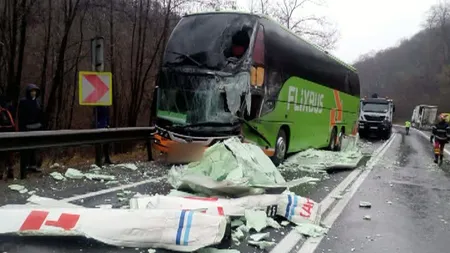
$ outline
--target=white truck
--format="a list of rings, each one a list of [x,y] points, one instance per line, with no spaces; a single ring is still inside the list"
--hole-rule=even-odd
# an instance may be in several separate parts
[[[392,125],[393,115],[395,111],[395,106],[392,99],[385,98],[381,98],[377,96],[369,98],[362,98],[360,101],[360,115],[358,125],[358,133],[361,138],[366,138],[371,135],[375,135],[384,139],[388,139],[390,137],[392,130]]]
[[[412,118],[411,116],[411,121],[412,127],[414,127],[418,129],[422,129],[424,130],[431,129],[436,120],[438,110],[438,106],[432,105],[427,105],[421,104],[423,105],[417,105],[413,111]]]

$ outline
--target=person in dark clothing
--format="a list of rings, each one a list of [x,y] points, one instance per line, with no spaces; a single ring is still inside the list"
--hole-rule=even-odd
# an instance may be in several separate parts
[[[439,121],[434,127],[433,125],[432,131],[434,138],[434,149],[435,157],[434,162],[436,163],[440,162],[441,163],[443,162],[444,150],[445,144],[448,142],[449,138],[449,132],[450,130],[448,122],[447,124],[447,119],[445,114],[441,114],[439,117]]]
[[[8,107],[10,107],[6,101],[5,97],[0,97],[0,133],[9,132],[15,132],[16,129],[13,117]],[[13,173],[12,152],[0,152],[0,180],[2,180],[5,173],[8,179],[13,179],[14,177]]]
[[[109,128],[110,122],[109,106],[97,106],[95,110],[96,110],[96,118],[97,116],[96,127],[98,129],[105,128]],[[104,143],[106,144],[103,144],[103,155],[105,160],[104,161],[105,164],[113,164],[110,158],[109,151],[110,146],[108,143]]]
[[[20,100],[18,108],[18,121],[19,131],[36,131],[43,130],[43,124],[42,120],[43,114],[40,103],[39,98],[40,94],[40,90],[38,86],[34,84],[29,84],[26,89],[26,93],[24,97]],[[37,165],[36,154],[36,150],[27,150],[22,153],[21,158],[21,163],[25,163],[28,169],[35,171],[40,171]]]

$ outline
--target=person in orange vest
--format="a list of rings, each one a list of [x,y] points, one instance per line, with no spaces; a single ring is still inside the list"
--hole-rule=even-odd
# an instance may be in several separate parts
[[[434,149],[435,157],[434,162],[442,164],[443,161],[445,144],[448,143],[449,139],[449,135],[450,129],[449,125],[447,122],[447,115],[443,114],[439,114],[439,121],[434,127],[433,125],[432,131],[434,138]]]

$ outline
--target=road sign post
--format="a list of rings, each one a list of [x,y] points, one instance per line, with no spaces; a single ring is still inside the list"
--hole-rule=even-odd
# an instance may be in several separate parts
[[[95,75],[86,75],[85,78],[94,87],[94,91],[89,94],[83,101],[80,98],[80,104],[84,104],[87,105],[93,103],[96,105],[110,105],[112,101],[111,85],[107,90],[105,83],[102,79]],[[96,37],[91,40],[91,67],[92,71],[100,72],[104,71],[104,37]],[[102,166],[102,145],[98,144],[95,145],[96,157],[96,165]],[[103,104],[97,102],[102,99],[108,89],[109,91],[109,103]],[[94,128],[97,128],[98,120],[98,114],[97,107],[93,107],[95,120]],[[80,97],[82,97],[83,89],[80,89]],[[80,77],[81,86],[83,86],[82,77]],[[109,81],[110,85],[112,77]]]

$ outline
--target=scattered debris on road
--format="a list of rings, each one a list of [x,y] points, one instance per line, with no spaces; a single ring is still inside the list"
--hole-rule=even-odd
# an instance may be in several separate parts
[[[305,223],[303,224],[299,224],[299,225],[295,227],[295,230],[301,234],[308,237],[319,237],[325,235],[328,231],[328,229],[314,224],[309,224]]]
[[[120,164],[114,165],[114,167],[119,168],[129,169],[133,171],[134,171],[138,170],[138,166],[137,168],[136,164],[130,163],[126,163],[124,164]]]
[[[366,215],[362,218],[365,220],[371,220],[371,216],[370,215]]]
[[[321,150],[309,149],[299,153],[287,159],[283,164],[278,167],[282,170],[297,171],[303,171],[311,173],[326,173],[326,170],[333,169],[352,169],[356,168],[358,164],[363,157],[363,155],[360,151],[360,147],[357,146],[358,139],[354,137],[349,137],[344,139],[343,144],[343,150],[340,152],[336,152]]]
[[[66,179],[61,173],[57,172],[53,172],[49,174],[51,175],[50,176],[54,179],[58,181],[65,181]]]
[[[0,212],[3,218],[14,217],[15,225],[0,227],[0,233],[15,233],[37,235],[86,235],[104,243],[122,247],[142,248],[152,247],[147,252],[154,253],[153,247],[186,252],[199,250],[204,253],[234,253],[239,251],[233,250],[221,250],[210,247],[219,243],[224,238],[227,224],[232,227],[231,240],[238,245],[245,239],[249,238],[248,244],[264,249],[270,248],[275,244],[265,228],[270,227],[277,230],[291,224],[298,233],[308,237],[318,237],[326,234],[328,229],[320,224],[322,212],[320,203],[288,191],[293,187],[304,184],[315,184],[321,179],[313,177],[303,177],[286,182],[280,172],[257,145],[243,143],[235,137],[222,142],[217,143],[207,149],[200,161],[183,166],[173,166],[168,173],[167,179],[173,189],[166,195],[142,195],[129,191],[119,191],[116,198],[124,205],[120,208],[115,208],[110,204],[97,205],[94,209],[47,199],[33,200],[43,207],[39,210],[52,215],[68,211],[79,218],[72,228],[64,230],[51,229],[47,226],[31,231],[19,231],[17,224],[21,224],[33,210],[29,205],[24,208],[8,209],[8,213]],[[107,169],[119,167],[133,171],[138,169],[137,165],[129,163],[102,168],[92,165],[88,174],[72,168],[67,169],[64,176],[56,171],[50,175],[55,179],[60,181],[70,179],[78,180],[85,179],[107,181],[106,184],[119,184],[120,176],[104,175]],[[331,158],[321,159],[330,155],[336,156],[336,152],[316,151],[309,150],[301,153],[301,157],[318,162],[318,157],[323,161],[320,168],[329,167]],[[344,151],[344,158],[338,161],[339,166],[349,166],[359,162],[363,155],[352,147]],[[297,159],[283,166],[295,166],[303,170],[310,165],[300,168]],[[131,235],[123,231],[139,230],[143,233]],[[286,219],[279,223],[271,217],[276,216]],[[308,171],[321,169],[309,166]],[[333,198],[342,199],[341,194]],[[117,223],[118,219],[125,222]],[[284,231],[277,231],[283,235]]]
[[[364,201],[360,201],[359,206],[359,207],[366,208],[371,208],[372,204],[370,202]]]
[[[84,178],[84,174],[80,171],[76,169],[70,168],[68,168],[64,175],[66,178],[75,179],[82,179]]]
[[[16,184],[12,184],[7,187],[10,189],[16,191],[22,194],[25,193],[29,192],[27,191],[29,190],[25,188],[27,187],[20,185]]]

